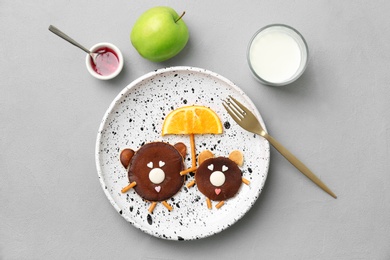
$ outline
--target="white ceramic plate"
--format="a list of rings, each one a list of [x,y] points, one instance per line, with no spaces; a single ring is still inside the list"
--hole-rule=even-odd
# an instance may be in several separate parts
[[[221,101],[230,95],[234,96],[241,102],[252,110],[264,126],[262,118],[254,105],[241,89],[225,78],[217,74],[204,69],[189,67],[172,67],[158,70],[147,74],[134,81],[129,85],[114,99],[104,116],[98,132],[96,146],[96,163],[99,177],[103,190],[111,203],[119,214],[136,227],[151,235],[165,239],[178,240],[189,240],[203,238],[217,233],[227,228],[243,217],[255,202],[260,194],[265,183],[268,171],[270,154],[268,142],[262,138],[243,130],[232,120],[223,107]],[[172,144],[179,142],[185,143],[190,151],[190,138],[186,135],[179,135],[161,136],[161,131],[164,118],[171,110],[187,105],[193,104],[207,106],[214,110],[219,116],[224,126],[224,132],[220,135],[195,135],[196,153],[207,149],[213,152],[215,156],[228,156],[231,151],[238,149],[244,153],[244,163],[241,169],[244,177],[250,181],[250,185],[242,184],[236,196],[226,201],[224,206],[219,209],[214,208],[217,202],[213,202],[213,209],[209,210],[206,205],[205,196],[199,192],[196,186],[189,188],[183,187],[168,203],[174,207],[171,213],[159,202],[151,215],[148,211],[150,203],[142,199],[132,190],[122,195],[121,189],[129,184],[126,171],[119,162],[119,152],[125,148],[130,148],[136,151],[145,143],[156,141],[163,141]],[[187,167],[191,167],[190,154],[185,159]],[[185,184],[192,180],[193,176],[189,175]]]

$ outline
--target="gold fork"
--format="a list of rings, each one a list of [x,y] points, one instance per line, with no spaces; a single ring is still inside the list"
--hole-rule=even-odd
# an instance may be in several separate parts
[[[281,154],[293,165],[312,181],[322,189],[334,198],[338,198],[329,188],[296,157],[275,139],[266,132],[261,125],[254,114],[247,108],[231,96],[225,100],[223,100],[223,105],[229,114],[234,120],[234,121],[244,129],[248,131],[259,135],[263,137]]]

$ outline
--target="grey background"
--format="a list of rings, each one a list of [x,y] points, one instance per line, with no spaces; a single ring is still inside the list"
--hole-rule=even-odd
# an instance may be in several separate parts
[[[4,1],[0,1],[0,107],[0,259],[293,259],[390,259],[390,174],[389,170],[390,140],[390,30],[389,1],[229,1],[74,1]],[[131,226],[110,205],[100,186],[95,168],[94,153],[97,130],[104,113],[115,96],[134,79],[157,68],[181,65],[195,66],[214,71],[230,79],[246,92],[260,111],[270,133],[306,163],[340,197],[335,200],[319,189],[272,148],[270,170],[264,191],[254,206],[245,217],[229,229],[210,238],[187,242],[166,241],[149,236]],[[310,63],[304,75],[293,84],[283,87],[267,87],[254,80],[246,63],[246,48],[251,37],[259,28],[271,23],[285,23],[298,29],[307,40],[310,50]],[[147,9],[157,5],[168,5],[180,12],[186,10],[184,19],[190,29],[190,42],[177,57],[162,63],[153,63],[141,58],[129,42],[129,33],[137,17]],[[125,58],[125,69],[115,80],[102,82],[89,75],[84,64],[85,54],[48,31],[49,24],[55,25],[88,47],[103,41],[113,42],[121,49]]]

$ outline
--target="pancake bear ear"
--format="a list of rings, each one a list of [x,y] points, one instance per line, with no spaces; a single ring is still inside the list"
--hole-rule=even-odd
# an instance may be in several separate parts
[[[187,148],[185,144],[181,142],[177,143],[174,146],[179,153],[180,153],[183,158],[185,158],[187,152]]]
[[[243,154],[242,152],[238,150],[236,150],[232,151],[229,155],[229,159],[235,162],[238,166],[242,166],[243,165],[244,157],[243,159]]]
[[[200,165],[206,160],[210,158],[213,158],[214,156],[214,155],[211,151],[207,150],[206,150],[204,151],[203,151],[199,154],[198,159],[198,165]]]
[[[133,156],[135,152],[131,149],[124,149],[120,154],[120,161],[123,166],[127,169],[130,163],[131,159]]]

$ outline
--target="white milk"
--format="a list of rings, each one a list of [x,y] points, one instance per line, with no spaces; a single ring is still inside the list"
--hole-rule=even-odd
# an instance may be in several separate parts
[[[276,26],[274,27],[269,27],[259,32],[253,39],[249,49],[248,58],[252,70],[261,80],[278,85],[282,85],[287,82],[292,82],[295,78],[299,77],[305,68],[307,59],[307,55],[304,41],[298,42],[300,40],[299,35],[292,31],[285,31],[291,29],[284,27]],[[305,54],[301,53],[304,48]]]

